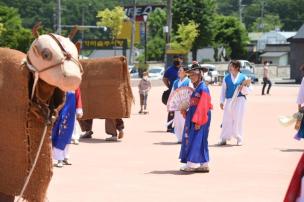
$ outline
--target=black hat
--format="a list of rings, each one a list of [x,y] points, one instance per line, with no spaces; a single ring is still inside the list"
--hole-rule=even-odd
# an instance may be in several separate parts
[[[183,68],[183,69],[186,73],[189,69],[188,66],[183,65],[179,68]]]
[[[200,72],[206,72],[209,70],[204,67],[202,67],[198,64],[192,64],[190,69],[187,70],[188,73],[192,71],[198,70]]]

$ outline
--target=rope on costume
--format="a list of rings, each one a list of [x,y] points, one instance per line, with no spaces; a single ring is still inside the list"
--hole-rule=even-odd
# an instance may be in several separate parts
[[[44,140],[46,135],[47,129],[47,122],[46,120],[44,128],[40,142],[37,152],[37,154],[36,155],[32,166],[24,184],[20,194],[18,197],[17,201],[15,202],[21,202],[22,198],[23,195],[28,185],[30,179],[34,170],[34,169],[36,166],[38,159],[38,158],[40,155],[40,154]],[[48,114],[49,116],[49,113]]]

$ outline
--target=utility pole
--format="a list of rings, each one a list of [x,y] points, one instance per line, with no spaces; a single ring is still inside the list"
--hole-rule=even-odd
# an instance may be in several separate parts
[[[56,30],[57,34],[61,35],[62,28],[61,27],[61,0],[57,0],[57,32]]]
[[[264,16],[264,8],[265,4],[264,0],[262,1],[261,2],[261,22],[260,27],[262,32],[264,32],[264,24],[263,20]]]
[[[53,9],[53,26],[54,34],[57,30],[57,13],[56,6],[54,6]]]
[[[171,39],[172,22],[172,0],[167,0],[167,23],[168,29],[167,40],[167,44],[169,44]]]
[[[82,7],[82,26],[84,26],[84,13],[85,9],[86,8]],[[81,39],[84,40],[84,30],[82,30],[81,35],[82,35]]]
[[[145,50],[144,57],[144,64],[147,64],[147,20],[148,16],[146,13],[144,16],[143,14],[144,26],[144,30],[145,34],[144,39],[144,52]]]
[[[131,38],[130,46],[129,59],[129,65],[134,64],[134,49],[133,51],[134,47],[135,36],[136,28],[136,0],[133,0],[133,12],[131,21],[132,25]]]
[[[242,0],[239,0],[239,15],[240,21],[242,24]]]
[[[167,0],[167,26],[168,30],[166,31],[168,31],[166,35],[166,42],[165,53],[170,47],[171,34],[172,26],[172,0]],[[165,68],[169,65],[168,62],[168,57],[166,53],[165,54],[164,60],[165,64]]]

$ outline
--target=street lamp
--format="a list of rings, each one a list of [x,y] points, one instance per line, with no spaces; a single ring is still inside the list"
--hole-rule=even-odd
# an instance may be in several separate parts
[[[146,65],[147,61],[147,21],[148,15],[146,14],[143,15],[144,25],[144,30],[145,34],[144,39],[144,53],[145,51],[144,58],[144,62]]]

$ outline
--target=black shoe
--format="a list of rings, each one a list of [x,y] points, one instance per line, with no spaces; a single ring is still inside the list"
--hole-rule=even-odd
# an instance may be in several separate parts
[[[92,138],[92,136],[93,132],[91,131],[87,131],[87,132],[79,138],[83,139],[88,138]]]
[[[219,146],[223,146],[227,144],[226,140],[221,140],[217,145]]]
[[[174,133],[174,129],[172,128],[173,129],[168,128],[167,131],[167,132],[172,133]]]
[[[63,162],[64,165],[72,165],[72,164],[69,160],[65,158],[62,162]]]

